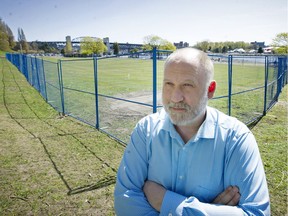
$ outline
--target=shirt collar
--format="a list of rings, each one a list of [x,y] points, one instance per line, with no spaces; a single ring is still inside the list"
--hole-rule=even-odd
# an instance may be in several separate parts
[[[213,108],[207,106],[206,111],[206,117],[204,121],[200,127],[196,135],[196,138],[205,138],[209,139],[214,138],[215,130],[215,122],[213,114]],[[162,108],[159,115],[162,125],[162,129],[171,133],[169,134],[174,138],[178,136],[179,136],[172,122],[171,121],[169,116],[164,109],[165,108]]]

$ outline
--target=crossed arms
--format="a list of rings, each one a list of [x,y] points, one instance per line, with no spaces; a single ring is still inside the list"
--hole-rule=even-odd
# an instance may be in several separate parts
[[[143,188],[143,191],[147,199],[150,204],[156,211],[160,212],[162,204],[162,202],[166,192],[166,190],[163,186],[152,181],[146,181]],[[240,197],[240,195],[238,187],[234,186],[229,186],[225,191],[221,193],[216,197],[212,203],[215,204],[226,205],[231,206],[235,206],[239,203]]]
[[[270,206],[266,180],[262,163],[257,146],[256,142],[251,134],[247,133],[233,141],[235,145],[229,148],[229,153],[225,162],[225,171],[224,182],[226,182],[223,190],[215,194],[211,201],[205,202],[195,195],[187,196],[176,192],[171,188],[166,188],[171,184],[166,182],[166,186],[162,186],[162,181],[157,181],[161,167],[155,171],[155,175],[151,179],[151,167],[150,160],[147,156],[147,144],[145,136],[140,131],[135,130],[131,137],[131,141],[126,149],[117,174],[117,180],[114,195],[114,203],[117,216],[140,215],[222,215],[270,215]],[[161,163],[159,158],[161,154],[156,153],[156,163]],[[244,138],[246,141],[241,143]]]

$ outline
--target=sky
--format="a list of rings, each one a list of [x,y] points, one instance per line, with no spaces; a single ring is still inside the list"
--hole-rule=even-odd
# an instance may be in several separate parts
[[[11,28],[16,41],[18,36],[17,29],[22,28],[25,34],[27,41],[65,41],[65,37],[69,35],[72,39],[83,36],[99,37],[100,38],[109,37],[110,42],[127,43],[142,43],[145,36],[152,35],[156,35],[171,42],[188,42],[191,46],[199,42],[206,40],[213,42],[230,41],[242,41],[250,43],[254,41],[263,42],[268,46],[279,32],[288,32],[287,0],[81,0],[0,0],[0,18]]]

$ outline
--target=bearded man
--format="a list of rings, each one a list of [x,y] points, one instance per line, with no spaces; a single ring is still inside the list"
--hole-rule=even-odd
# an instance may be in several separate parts
[[[114,201],[116,214],[120,216],[137,215],[226,215],[270,215],[270,206],[269,195],[263,166],[256,141],[250,130],[242,123],[235,118],[228,116],[216,109],[208,106],[208,100],[213,97],[216,87],[216,82],[213,78],[214,74],[214,69],[212,61],[204,52],[191,48],[185,48],[176,51],[169,56],[165,62],[162,95],[163,109],[158,113],[152,114],[144,118],[136,125],[119,167],[117,175],[117,180],[114,193]]]

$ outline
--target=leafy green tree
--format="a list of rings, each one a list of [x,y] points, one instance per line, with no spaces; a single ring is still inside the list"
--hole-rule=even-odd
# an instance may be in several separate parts
[[[107,48],[101,39],[98,39],[96,40],[91,37],[86,37],[82,39],[80,43],[80,50],[81,54],[88,55],[94,54],[98,54],[98,55],[103,53],[107,51]]]
[[[198,42],[196,43],[195,48],[199,49],[205,52],[207,51],[211,43],[209,41],[205,40],[206,41]]]
[[[134,53],[139,52],[139,49],[135,48],[134,48],[130,50],[130,53]]]
[[[14,36],[12,31],[8,25],[6,25],[6,30],[8,37],[9,46],[12,50],[14,48],[16,44],[15,41]]]
[[[158,36],[154,35],[147,35],[149,36],[145,36],[143,40],[143,45],[144,43],[143,48],[145,50],[150,50],[154,48],[154,47],[159,48],[163,39]]]
[[[275,53],[278,54],[287,54],[288,52],[288,32],[283,32],[278,34],[277,34],[275,38],[273,40],[272,45],[275,49]]]
[[[176,47],[170,42],[158,36],[154,35],[147,35],[149,36],[145,36],[143,40],[143,50],[152,50],[155,46],[157,49],[166,50],[176,50]]]
[[[227,46],[223,46],[222,49],[222,53],[226,53],[228,50],[227,51]]]
[[[236,49],[237,48],[241,48],[246,49],[250,47],[250,44],[243,41],[231,42],[232,41],[220,42],[210,42],[206,40],[207,41],[198,42],[194,47],[199,49],[203,51],[207,51],[208,50],[217,53],[221,52],[224,53],[230,50]]]
[[[38,45],[37,41],[34,41],[30,43],[30,46],[32,50],[37,51],[38,51],[39,48]]]
[[[66,46],[64,47],[64,51],[65,55],[71,55],[73,53],[73,49],[70,36],[67,36],[66,39]]]
[[[5,51],[9,51],[15,47],[15,43],[13,34],[11,30],[7,24],[0,18],[0,50]]]
[[[46,53],[58,53],[59,51],[54,48],[55,47],[49,46],[49,44],[45,42],[45,43],[42,44],[37,47],[37,43],[36,42],[32,42],[31,44],[31,48],[33,48],[35,50],[41,50]],[[67,54],[65,52],[65,50],[63,54]]]
[[[82,39],[80,43],[80,53],[85,55],[89,55],[93,54],[93,50],[97,49],[96,48],[96,44],[95,40],[91,37],[86,37]]]
[[[162,40],[162,41],[159,47],[160,50],[168,50],[175,51],[176,49],[175,45],[170,42],[166,40]]]
[[[96,49],[94,50],[94,54],[102,54],[108,50],[105,44],[104,44],[102,39],[97,39],[96,42]]]
[[[3,27],[1,24],[0,29],[0,50],[5,51],[9,51],[9,46],[8,37],[3,28],[1,27]]]
[[[116,41],[113,45],[113,54],[118,55],[119,53],[119,45]]]

